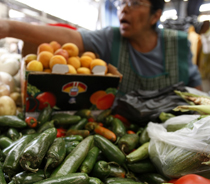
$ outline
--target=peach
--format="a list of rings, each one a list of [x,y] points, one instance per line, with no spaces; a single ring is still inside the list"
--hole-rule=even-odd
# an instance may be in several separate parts
[[[105,66],[106,68],[105,74],[106,72],[107,74],[108,69],[107,64],[106,62],[100,59],[96,59],[92,60],[92,61],[90,65],[90,70],[92,71],[93,68],[98,65]]]
[[[89,56],[81,56],[80,60],[82,68],[83,67],[91,68],[90,67],[90,65],[92,61],[92,58]]]
[[[59,48],[61,49],[59,49],[56,51],[55,51],[54,55],[62,55],[66,60],[67,61],[69,57],[69,55],[67,51],[63,49]]]
[[[37,55],[43,51],[48,51],[52,53],[54,53],[53,48],[49,43],[43,43],[39,45],[37,49]]]
[[[69,57],[76,56],[78,56],[79,52],[79,50],[77,46],[78,45],[76,45],[72,43],[67,43],[63,45],[62,44],[62,49],[67,50],[69,54]]]
[[[79,69],[77,68],[81,67],[80,57],[79,59],[79,57],[75,57],[74,56],[70,57],[67,61],[67,64],[69,64],[73,66],[74,66],[75,69]]]
[[[70,71],[66,73],[73,74],[77,74],[77,72],[75,68],[71,65],[68,64],[69,70]]]
[[[89,51],[85,52],[81,55],[84,56],[88,56],[92,58],[92,59],[96,59],[96,55],[92,52]]]
[[[30,61],[35,60],[37,59],[37,55],[35,54],[29,54],[25,56],[24,59],[26,66]]]
[[[91,74],[91,72],[89,68],[83,67],[81,67],[77,69],[77,74]]]
[[[47,68],[48,69],[44,69],[43,72],[50,73],[52,72],[51,69]]]
[[[63,56],[59,55],[54,55],[50,60],[50,62],[49,64],[51,71],[53,67],[55,64],[67,64],[67,62],[65,58]]]
[[[52,47],[53,48],[53,52],[54,52],[59,49],[61,48],[61,44],[56,41],[52,41],[49,43]]]
[[[44,69],[45,69],[49,68],[49,64],[50,60],[53,56],[53,54],[51,52],[47,51],[42,51],[42,52],[38,54],[37,59],[39,61],[43,64]]]
[[[26,70],[33,71],[43,71],[43,66],[41,62],[36,60],[33,60],[29,62],[26,67]]]

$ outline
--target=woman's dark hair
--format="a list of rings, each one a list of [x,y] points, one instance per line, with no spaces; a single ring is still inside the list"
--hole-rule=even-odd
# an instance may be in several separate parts
[[[165,9],[164,8],[165,1],[163,0],[149,0],[152,6],[151,7],[151,14],[153,14],[158,10],[160,9],[161,10]],[[156,25],[158,24],[155,24],[151,27],[154,29],[156,29]]]

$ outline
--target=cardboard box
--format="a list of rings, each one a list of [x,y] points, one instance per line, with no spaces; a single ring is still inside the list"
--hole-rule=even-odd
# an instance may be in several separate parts
[[[109,76],[101,75],[83,75],[79,74],[75,75],[69,74],[51,73],[39,72],[25,71],[25,64],[22,60],[21,67],[21,83],[22,93],[24,108],[24,112],[40,112],[39,105],[39,101],[37,100],[37,96],[45,92],[49,92],[55,95],[56,101],[56,111],[76,111],[80,109],[89,108],[94,107],[90,100],[91,95],[96,92],[101,90],[105,91],[109,88],[117,89],[119,85],[120,80],[122,76],[113,65],[108,65],[108,71],[114,75]]]

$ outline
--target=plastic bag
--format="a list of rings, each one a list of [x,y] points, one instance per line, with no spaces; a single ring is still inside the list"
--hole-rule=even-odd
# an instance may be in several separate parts
[[[124,96],[118,99],[116,105],[113,110],[116,114],[119,114],[123,116],[130,121],[130,122],[135,123],[141,126],[145,126],[149,121],[157,122],[161,122],[159,118],[160,113],[163,112],[174,113],[172,114],[179,115],[184,113],[173,112],[175,111],[171,110],[180,105],[188,105],[186,101],[176,94],[175,94],[174,90],[182,91],[182,92],[186,91],[184,84],[184,83],[181,82],[168,87],[162,89],[150,91],[144,90],[139,89],[139,90],[132,91]],[[191,113],[193,112],[187,112],[189,113],[187,114]]]
[[[192,173],[198,174],[205,177],[210,178],[210,165],[206,165],[208,161],[210,161],[209,153],[210,151],[210,116],[208,116],[194,122],[192,128],[183,128],[174,132],[169,132],[164,128],[163,124],[159,124],[151,122],[148,124],[147,131],[150,138],[149,150],[150,158],[153,163],[158,169],[162,174],[169,178],[178,178],[182,176],[187,174]]]
[[[194,120],[195,120],[201,116],[199,115],[178,115],[180,116],[176,116],[169,119],[164,122],[163,125],[169,133],[170,132],[175,131],[180,129],[184,127],[185,125]]]

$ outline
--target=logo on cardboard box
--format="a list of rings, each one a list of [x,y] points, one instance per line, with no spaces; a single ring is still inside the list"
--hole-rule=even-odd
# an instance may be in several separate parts
[[[84,83],[77,81],[73,81],[75,82],[71,82],[66,84],[62,87],[62,92],[67,93],[70,95],[68,96],[73,96],[73,97],[78,95],[80,93],[86,92],[87,88],[87,87]]]

